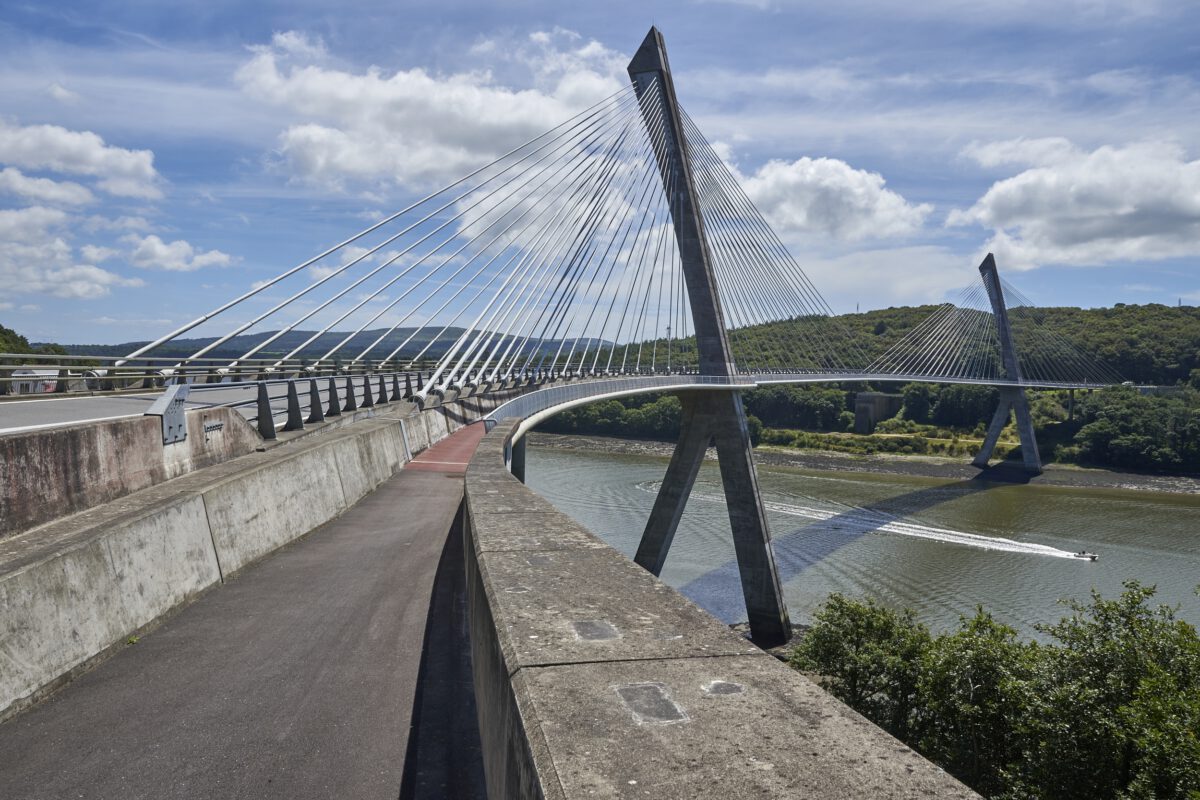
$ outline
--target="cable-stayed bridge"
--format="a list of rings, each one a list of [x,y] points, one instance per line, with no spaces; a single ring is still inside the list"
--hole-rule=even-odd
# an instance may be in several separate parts
[[[130,774],[196,797],[194,759],[256,764],[255,797],[273,780],[279,796],[361,795],[407,747],[401,796],[443,796],[469,772],[454,746],[478,734],[490,796],[591,796],[597,792],[676,795],[969,796],[966,790],[645,574],[659,576],[707,450],[716,448],[747,617],[756,643],[779,644],[791,634],[740,393],[764,384],[919,381],[997,386],[1001,400],[976,463],[984,464],[1014,411],[1026,469],[1041,469],[1025,390],[1093,388],[1122,380],[1045,324],[1041,312],[984,258],[978,279],[881,354],[863,352],[677,100],[662,36],[653,28],[629,65],[630,85],[545,133],[151,342],[113,358],[0,354],[3,380],[53,382],[58,398],[0,403],[0,438],[0,599],[2,721],[204,590],[323,524],[326,532],[296,545],[177,627],[122,657],[141,666],[97,670],[73,695],[0,727],[7,759],[0,775],[15,797],[56,775],[48,796],[95,782],[129,795]],[[543,419],[580,403],[652,392],[680,395],[681,433],[632,565],[524,487],[525,433]],[[100,737],[111,754],[66,766],[46,741],[70,741],[82,753]],[[410,792],[431,755],[417,723],[435,728],[434,795]],[[121,474],[114,489],[86,485],[105,470]],[[416,698],[397,693],[394,676],[408,670]],[[413,729],[388,737],[411,700]],[[479,717],[463,700],[463,685],[474,685]],[[142,413],[162,417],[160,424],[125,425]],[[470,627],[465,659],[453,633]],[[332,752],[350,765],[334,775]]]
[[[523,418],[510,450],[516,472],[523,470],[523,433],[550,413],[591,400],[650,392],[678,392],[683,400],[683,430],[638,555],[638,562],[658,575],[705,450],[715,441],[724,478],[752,627],[763,640],[780,639],[788,631],[756,482],[740,391],[760,384],[835,381],[922,381],[1000,386],[1000,403],[977,462],[985,466],[1002,429],[1015,411],[1025,467],[1035,473],[1041,466],[1025,393],[1026,388],[1089,388],[1119,382],[1120,377],[1043,324],[1037,307],[1000,277],[991,254],[979,266],[980,281],[943,306],[883,354],[871,358],[859,348],[677,98],[661,36],[653,29],[629,65],[630,85],[543,134],[161,337],[90,373],[90,385],[116,386],[123,376],[170,383],[169,398],[243,406],[265,439],[361,406],[405,398],[422,408],[519,387],[524,393],[492,412],[491,419]],[[179,355],[177,342],[200,336],[202,344]],[[231,357],[224,353],[253,334],[253,344]],[[253,399],[243,393],[249,380],[257,388]]]

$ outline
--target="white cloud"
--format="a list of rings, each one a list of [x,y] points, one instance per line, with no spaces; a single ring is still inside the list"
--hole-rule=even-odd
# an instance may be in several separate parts
[[[789,236],[815,234],[843,241],[856,241],[873,238],[903,237],[918,232],[932,208],[929,204],[911,204],[903,196],[885,187],[885,179],[877,173],[857,169],[838,159],[804,157],[791,162],[771,160],[742,182],[746,192],[778,231]]]
[[[1087,153],[1062,139],[994,143],[970,148],[966,154],[983,164],[1018,164],[1030,167],[1015,176],[994,183],[970,209],[953,211],[947,218],[947,225],[979,224],[994,230],[989,246],[1007,268],[1028,269],[1044,264],[1093,265],[1129,261],[1142,261],[1200,254],[1200,161],[1188,161],[1182,148],[1171,143],[1147,142],[1118,147],[1104,146]]]
[[[308,60],[320,60],[326,58],[328,54],[323,40],[318,37],[314,39],[298,31],[275,32],[272,38],[271,47],[277,51],[292,56]]]
[[[169,271],[189,272],[212,266],[222,267],[230,265],[233,259],[230,255],[215,249],[201,252],[185,240],[178,240],[168,243],[153,233],[142,238],[134,234],[129,234],[120,240],[132,245],[130,260],[133,265],[145,269],[157,269]]]
[[[986,168],[994,168],[1002,166],[1045,166],[1061,162],[1065,159],[1077,153],[1077,149],[1068,139],[1061,137],[1045,137],[1043,138],[1021,138],[1010,140],[981,143],[973,142],[965,147],[962,154]]]
[[[297,33],[277,34],[270,46],[255,48],[252,58],[237,71],[237,82],[249,96],[290,113],[296,119],[279,136],[279,150],[287,166],[296,177],[339,188],[349,182],[371,186],[430,184],[459,176],[561,122],[622,86],[623,59],[594,42],[585,42],[566,31],[535,34],[517,45],[484,41],[475,47],[476,52],[491,52],[532,74],[534,88],[516,89],[501,85],[488,70],[440,75],[418,68],[389,73],[377,67],[354,73],[309,62],[323,55],[323,48]]]
[[[76,103],[80,100],[80,96],[75,92],[55,81],[46,88],[46,93],[59,102],[68,105],[72,105]]]
[[[8,294],[42,293],[65,298],[94,298],[108,295],[114,286],[134,287],[144,285],[139,279],[129,279],[90,264],[77,262],[71,247],[59,232],[71,218],[60,210],[37,206],[20,209],[0,210],[0,292]]]
[[[160,178],[153,165],[153,153],[148,150],[133,150],[107,145],[99,135],[89,131],[73,131],[54,125],[16,126],[0,120],[0,162],[24,168],[98,177],[98,188],[117,196],[156,199],[163,195],[157,185]]]
[[[111,248],[89,244],[81,247],[80,252],[84,259],[91,263],[100,263],[119,255],[118,251]]]
[[[934,245],[915,245],[905,247],[868,249],[832,256],[795,250],[794,254],[806,273],[838,313],[853,311],[858,303],[864,309],[914,304],[939,303],[957,290],[978,280],[974,262],[947,248]]]
[[[6,167],[0,171],[0,192],[6,192],[37,203],[48,203],[58,205],[79,205],[93,202],[95,198],[87,188],[73,182],[66,181],[60,182],[45,178],[29,177],[13,167]]]

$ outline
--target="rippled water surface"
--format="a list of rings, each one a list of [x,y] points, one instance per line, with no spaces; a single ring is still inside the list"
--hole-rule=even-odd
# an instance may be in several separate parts
[[[1200,599],[1192,591],[1200,581],[1200,497],[1128,490],[996,484],[898,475],[815,471],[759,465],[759,472],[792,621],[809,622],[814,609],[831,592],[875,597],[894,607],[910,606],[935,629],[947,629],[979,603],[1026,634],[1036,622],[1054,622],[1066,611],[1056,600],[1067,597],[1086,600],[1092,586],[1113,597],[1127,578],[1158,585],[1160,601],[1181,606],[1181,617],[1200,625]],[[529,448],[527,472],[529,485],[622,552],[632,557],[666,466],[665,458]],[[714,464],[705,464],[678,532],[662,577],[726,622],[745,619],[718,470]],[[1100,554],[1095,564],[1068,556],[1079,549]]]

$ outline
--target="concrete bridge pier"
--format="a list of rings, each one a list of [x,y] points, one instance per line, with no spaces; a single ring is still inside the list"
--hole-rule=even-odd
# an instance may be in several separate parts
[[[636,561],[657,576],[661,571],[685,505],[710,442],[716,444],[751,633],[756,642],[764,646],[778,645],[790,638],[791,629],[771,548],[767,519],[756,478],[747,424],[740,394],[727,388],[684,393],[681,435],[640,543]],[[700,206],[663,38],[657,28],[651,29],[627,68],[639,100],[653,94],[656,101],[642,104],[647,129],[665,132],[653,146],[669,204],[693,321],[700,375],[734,379],[737,371],[729,344]]]
[[[785,642],[791,637],[790,624],[770,543],[770,534],[751,453],[751,444],[740,393],[728,391],[682,393],[683,415],[680,436],[635,556],[635,562],[656,576],[660,575],[687,501],[710,443],[716,446],[748,619],[755,642],[766,647]]]
[[[999,404],[991,422],[983,446],[973,462],[976,467],[987,467],[1003,427],[1007,425],[1011,411],[1015,413],[1024,466],[1027,471],[1037,474],[1043,471],[1025,390],[1022,386],[1001,386]],[[989,253],[980,265],[979,270],[992,307],[1001,353],[1001,366],[1005,379],[1019,383],[1022,379],[1019,363],[1010,325],[1002,287],[993,254]]]
[[[1002,387],[1000,391],[1000,401],[989,427],[983,444],[980,451],[972,463],[977,467],[983,468],[987,467],[1001,432],[1009,421],[1011,414],[1015,412],[1017,429],[1021,444],[1023,463],[1026,470],[1035,474],[1043,472],[1025,390],[1021,388]]]
[[[526,480],[526,438],[523,437],[512,443],[509,458],[509,468],[512,475],[524,484]]]

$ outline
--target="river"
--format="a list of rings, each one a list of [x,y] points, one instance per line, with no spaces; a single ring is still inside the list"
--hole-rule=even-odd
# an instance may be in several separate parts
[[[1034,624],[1054,622],[1068,612],[1059,599],[1087,600],[1093,587],[1114,598],[1129,578],[1158,586],[1157,601],[1180,606],[1180,617],[1200,625],[1200,598],[1193,591],[1200,582],[1200,496],[1128,489],[1007,484],[909,475],[817,470],[759,464],[758,471],[792,622],[809,623],[816,608],[831,592],[876,599],[895,608],[910,607],[936,631],[948,630],[979,604],[1025,635],[1037,636]],[[620,551],[632,557],[667,462],[661,457],[531,446],[527,455],[528,485]],[[661,577],[722,620],[733,623],[745,619],[718,469],[705,463]],[[1099,554],[1096,562],[1069,557],[1079,549]]]

